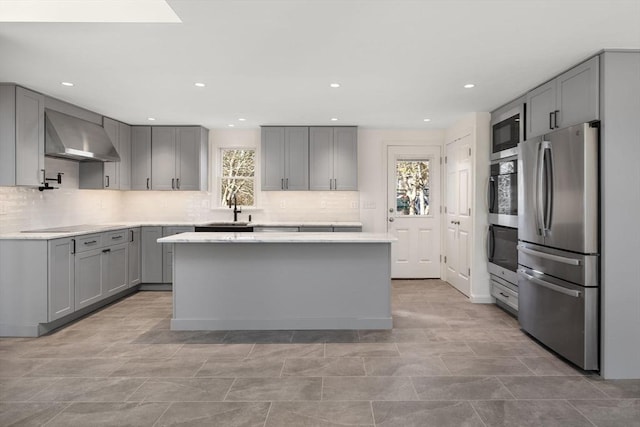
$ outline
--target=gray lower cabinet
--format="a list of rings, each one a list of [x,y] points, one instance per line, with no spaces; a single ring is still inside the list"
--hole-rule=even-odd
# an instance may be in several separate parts
[[[357,190],[357,127],[310,127],[309,134],[309,190]]]
[[[44,184],[44,147],[45,139],[44,116],[44,107],[45,99],[43,95],[31,91],[14,85],[0,85],[0,186],[39,186]]]
[[[106,268],[104,272],[103,280],[104,296],[106,297],[116,293],[129,287],[128,264],[128,257],[129,243],[125,242],[120,244],[103,249],[103,256],[106,258],[104,264]]]
[[[151,126],[132,126],[131,131],[131,190],[151,190],[151,169],[152,165],[151,154]]]
[[[163,245],[157,242],[163,235],[163,227],[159,226],[146,226],[141,228],[141,276],[142,283],[163,283]]]
[[[528,92],[526,96],[526,139],[532,138],[547,133],[556,129],[562,128],[599,119],[599,57],[595,57],[575,67],[552,80]]]
[[[194,127],[152,127],[151,176],[151,189],[158,190],[206,191],[208,187],[207,180],[208,133],[204,128],[192,126]]]
[[[162,248],[163,252],[162,257],[162,263],[163,267],[162,271],[163,283],[173,283],[173,244],[162,244]],[[168,227],[163,227],[163,232],[162,237],[165,237],[186,232],[193,232],[196,228],[188,226],[170,226]]]
[[[309,127],[263,127],[261,141],[262,191],[275,190],[293,190],[297,191],[309,189]]]
[[[128,230],[129,236],[128,265],[128,287],[132,287],[141,283],[141,228],[133,228]]]
[[[76,310],[92,304],[102,299],[103,294],[102,283],[105,260],[101,248],[97,248],[76,254],[75,261],[75,276],[76,280],[75,293],[75,306]]]
[[[75,310],[83,308],[121,291],[128,288],[128,253],[129,243],[127,239],[128,229],[114,231],[79,237],[76,241],[75,274]]]
[[[334,232],[362,232],[362,227],[360,226],[334,226],[333,229]]]
[[[62,238],[48,241],[48,270],[47,274],[48,278],[47,282],[48,300],[48,321],[53,321],[74,312],[75,308],[74,300],[75,300],[74,290],[75,284],[75,239],[71,238]]]

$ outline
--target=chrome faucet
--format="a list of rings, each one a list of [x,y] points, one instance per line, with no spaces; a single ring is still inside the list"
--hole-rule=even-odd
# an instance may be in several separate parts
[[[237,192],[233,192],[231,196],[229,197],[228,202],[228,207],[231,208],[232,204],[232,198],[233,200],[233,211],[234,217],[233,221],[237,223],[238,217],[238,213],[239,213],[243,212],[237,208]]]

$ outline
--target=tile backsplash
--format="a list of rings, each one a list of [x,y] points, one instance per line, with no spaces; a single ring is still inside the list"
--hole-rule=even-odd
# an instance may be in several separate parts
[[[123,221],[192,221],[196,222],[211,221],[232,221],[232,214],[229,209],[217,206],[209,192],[131,191],[85,190],[63,186],[59,189],[40,192],[36,188],[16,187],[0,187],[0,234],[24,230],[92,223],[105,223]],[[251,213],[253,221],[359,221],[359,192],[310,192],[258,192],[259,208],[245,209],[240,215],[240,220],[246,220]]]

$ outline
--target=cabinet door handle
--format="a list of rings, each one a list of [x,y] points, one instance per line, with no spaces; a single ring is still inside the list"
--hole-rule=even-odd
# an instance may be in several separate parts
[[[98,242],[95,240],[91,241],[84,242],[84,245],[88,245],[95,244]]]
[[[102,253],[107,253],[111,252],[111,249],[106,249],[102,250]]]
[[[554,126],[555,128],[559,128],[558,123],[558,117],[560,112],[559,110],[555,110],[554,113]]]
[[[180,187],[180,179],[178,178],[176,178],[176,187],[179,191]]]
[[[554,112],[550,112],[549,115],[549,129],[554,129],[554,121],[553,117],[555,113]]]
[[[76,239],[71,239],[72,245],[72,247],[71,254],[75,254],[76,252]]]
[[[175,180],[176,179],[172,178],[172,183],[171,185],[172,189],[175,189]]]
[[[112,236],[112,240],[117,240],[122,238],[123,236],[124,235],[119,235],[117,236]]]
[[[110,185],[110,179],[108,175],[106,175],[105,178],[105,186],[107,189]]]
[[[504,294],[503,292],[499,292],[500,295],[506,298],[509,298],[509,295]]]
[[[284,178],[281,178],[281,190],[284,190]]]
[[[334,189],[333,188],[333,181],[334,180],[330,179],[330,190]]]
[[[42,178],[40,182],[40,183],[44,185],[46,181],[45,176],[46,178],[46,174],[45,169],[41,169],[40,171],[42,172]]]
[[[147,178],[146,181],[146,187],[148,191],[150,188],[150,178]]]
[[[130,230],[130,242],[134,242],[134,231],[132,230]]]

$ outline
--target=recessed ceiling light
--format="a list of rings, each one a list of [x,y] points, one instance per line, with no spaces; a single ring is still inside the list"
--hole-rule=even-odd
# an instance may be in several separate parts
[[[65,86],[71,87],[74,86],[74,83],[68,82],[61,82],[62,85]]]
[[[339,88],[341,85],[338,83],[332,83],[331,82],[330,87],[335,88]]]
[[[205,83],[197,82],[193,84],[197,87],[204,87],[206,86]]]
[[[148,120],[151,121],[155,121],[156,119],[152,117],[148,117]]]
[[[475,84],[468,83],[470,84],[466,84],[465,83],[464,88],[468,88],[467,89],[475,87]]]
[[[338,118],[331,118],[331,121],[338,121]]]
[[[425,122],[429,122],[432,120],[428,118],[426,118],[422,120]]]
[[[233,124],[228,124],[228,127],[235,127],[235,125]]]
[[[242,122],[246,121],[246,118],[239,118],[238,121],[244,121]]]

